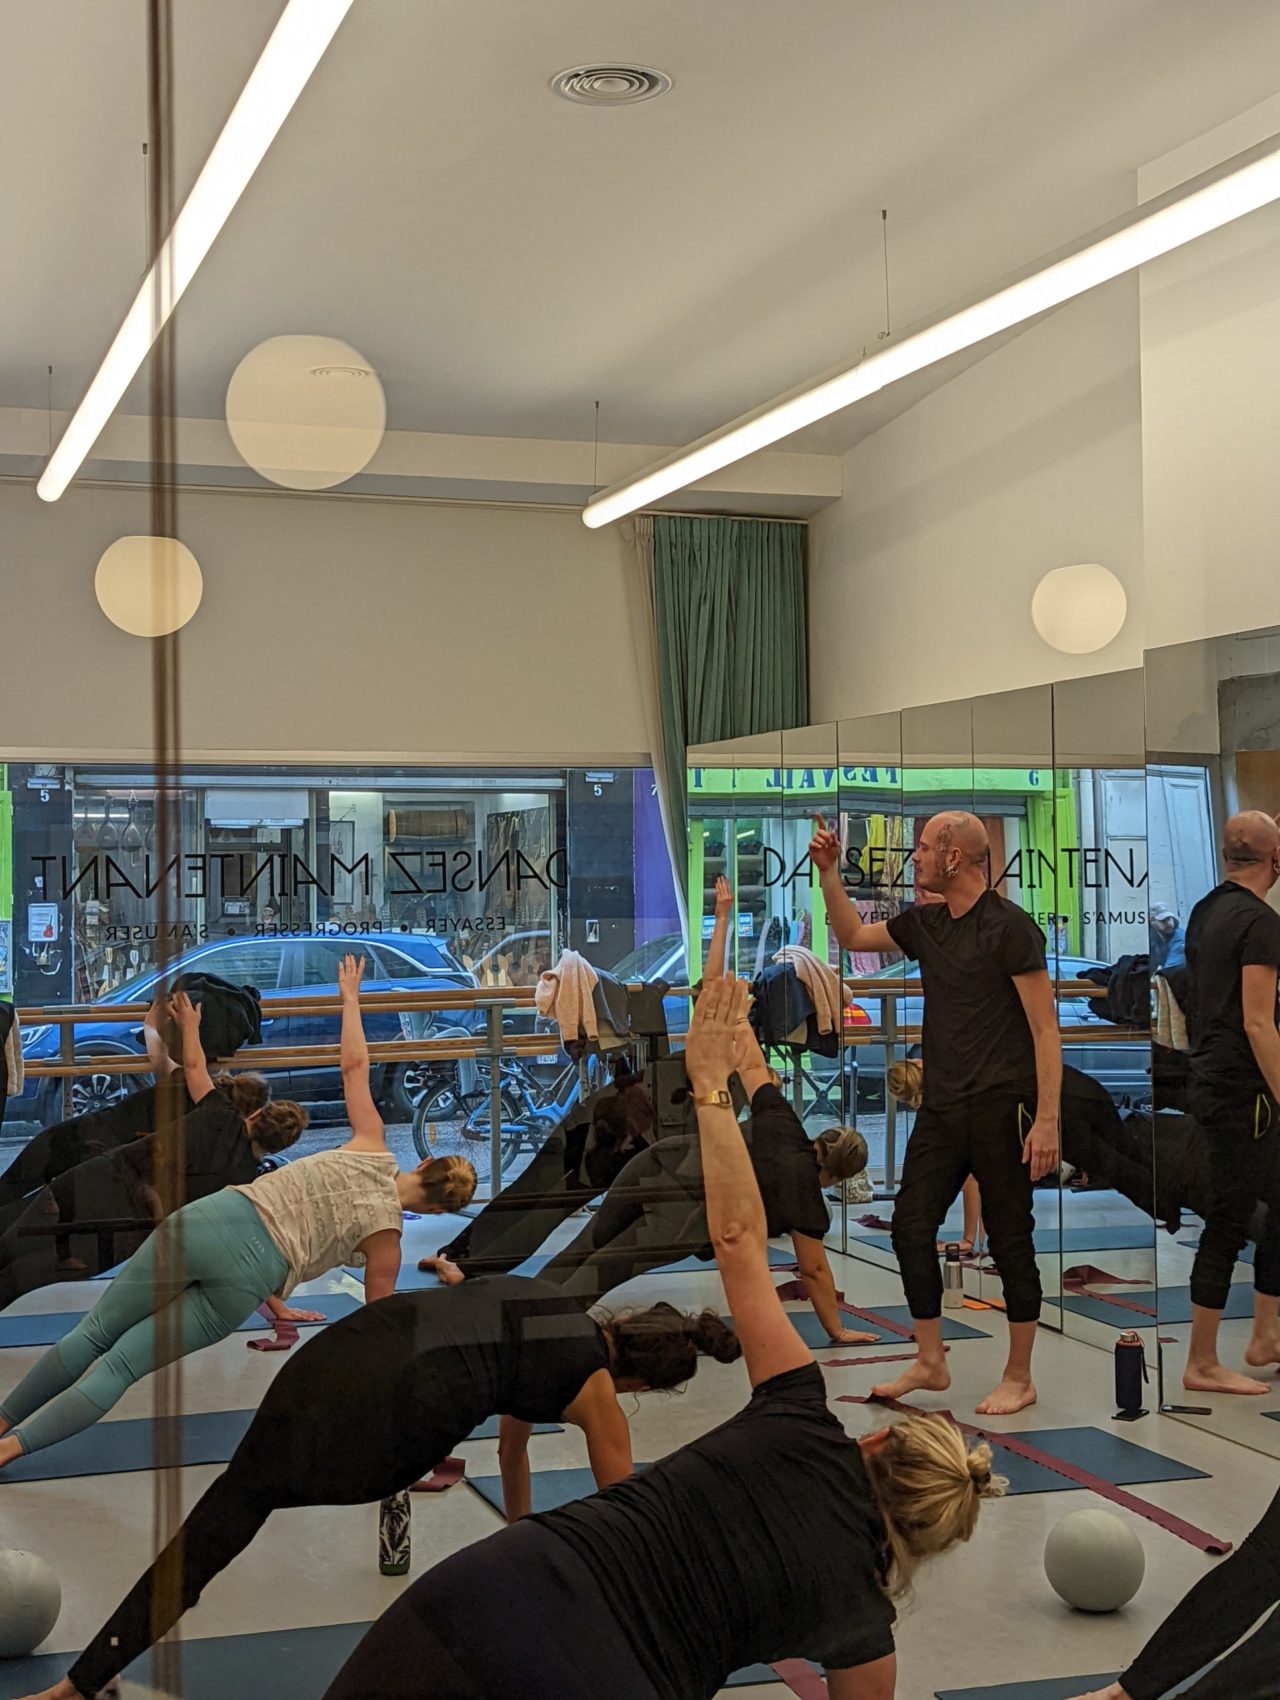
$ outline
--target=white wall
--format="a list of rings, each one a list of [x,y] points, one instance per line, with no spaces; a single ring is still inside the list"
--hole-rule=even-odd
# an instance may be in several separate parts
[[[812,522],[810,587],[811,719],[822,720],[956,698],[1135,666],[1141,661],[1143,612],[1142,455],[1136,281],[1129,277],[1074,302],[998,350],[855,447],[845,458],[843,497]],[[1046,646],[1032,627],[1029,602],[1037,582],[1051,568],[1083,561],[1101,561],[1120,577],[1130,597],[1127,624],[1113,644],[1091,656],[1067,656]]]
[[[1153,647],[1272,625],[1280,620],[1280,490],[1275,447],[1280,430],[1280,208],[1271,205],[1144,268],[1140,277],[1145,507],[1148,568],[1148,641]],[[1144,169],[1139,180],[1143,196],[1160,193],[1280,130],[1279,97]]]
[[[179,531],[204,568],[204,602],[181,639],[182,741],[191,758],[365,757],[380,760],[557,763],[645,761],[646,741],[616,528],[589,532],[573,513],[227,493],[189,493],[179,497]],[[49,759],[146,755],[151,750],[150,645],[119,632],[99,611],[92,588],[97,559],[115,537],[147,529],[146,494],[125,489],[75,487],[55,506],[39,502],[30,484],[0,485],[0,758]]]

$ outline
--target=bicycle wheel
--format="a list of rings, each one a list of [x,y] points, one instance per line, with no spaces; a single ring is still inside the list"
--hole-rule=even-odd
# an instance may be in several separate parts
[[[421,1160],[452,1155],[465,1157],[474,1166],[479,1184],[488,1184],[491,1172],[491,1146],[488,1093],[462,1101],[451,1084],[443,1084],[427,1094],[416,1104],[412,1126],[413,1144]],[[501,1170],[507,1171],[521,1146],[524,1127],[523,1106],[514,1094],[501,1090],[502,1111]]]

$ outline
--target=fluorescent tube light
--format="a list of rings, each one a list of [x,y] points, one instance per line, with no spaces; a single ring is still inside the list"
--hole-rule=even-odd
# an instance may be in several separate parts
[[[84,462],[273,141],[350,8],[353,0],[289,0],[193,187],[97,373],[48,462],[37,485],[38,496],[56,502]]]
[[[628,481],[600,493],[582,511],[585,525],[598,528],[654,503],[849,406],[899,380],[1030,319],[1280,198],[1280,141],[1274,138],[1201,180],[1203,187],[1176,190],[1153,210],[1143,208],[1117,228],[1060,259],[1041,266],[1019,280],[863,358],[858,364],[810,383],[715,432]]]

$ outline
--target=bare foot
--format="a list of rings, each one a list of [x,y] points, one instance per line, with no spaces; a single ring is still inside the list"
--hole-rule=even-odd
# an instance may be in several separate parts
[[[1006,1377],[997,1388],[976,1407],[977,1414],[992,1416],[1009,1416],[1037,1403],[1037,1392],[1032,1381]]]
[[[1188,1365],[1183,1378],[1183,1387],[1190,1391],[1209,1392],[1239,1395],[1264,1395],[1272,1390],[1267,1384],[1228,1369],[1220,1363],[1202,1366]]]
[[[27,1700],[84,1700],[79,1691],[73,1687],[68,1679],[63,1679],[60,1683],[38,1695],[29,1696]],[[107,1687],[100,1690],[100,1695],[119,1694],[118,1682],[114,1680]]]
[[[918,1359],[908,1370],[894,1381],[875,1386],[872,1390],[872,1398],[899,1400],[915,1392],[926,1391],[942,1392],[950,1387],[950,1376],[945,1362],[933,1363]]]
[[[1252,1339],[1244,1353],[1246,1363],[1253,1367],[1268,1368],[1280,1364],[1280,1338],[1264,1337],[1260,1339]]]
[[[81,1259],[69,1256],[58,1261],[56,1265],[59,1272],[77,1273],[87,1271],[88,1265]]]
[[[8,1438],[0,1439],[0,1469],[15,1459],[23,1455],[23,1449],[20,1442],[15,1438]]]
[[[1076,1700],[1130,1700],[1130,1695],[1117,1683],[1101,1691],[1095,1691],[1089,1694],[1076,1697]]]
[[[939,1254],[945,1254],[950,1246],[956,1246],[961,1259],[973,1257],[974,1251],[974,1246],[972,1242],[963,1238],[959,1240],[945,1241],[937,1241],[937,1250]]]

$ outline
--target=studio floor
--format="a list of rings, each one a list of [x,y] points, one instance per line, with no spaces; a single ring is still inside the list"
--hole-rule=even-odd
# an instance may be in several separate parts
[[[994,1700],[1055,1700],[1078,1691],[1072,1680],[1119,1671],[1176,1600],[1214,1563],[1191,1543],[1130,1511],[1109,1507],[1134,1523],[1148,1554],[1145,1584],[1127,1609],[1107,1617],[1074,1615],[1050,1591],[1040,1562],[1046,1535],[1068,1511],[1104,1502],[1064,1480],[1051,1491],[1019,1492],[986,1509],[975,1542],[927,1568],[899,1626],[899,1700],[995,1690]],[[249,1700],[317,1700],[345,1652],[343,1632],[289,1638],[284,1632],[364,1624],[377,1617],[407,1584],[378,1574],[376,1507],[292,1511],[279,1514],[184,1620],[186,1697],[200,1700],[237,1692]],[[1114,1425],[1110,1353],[1045,1330],[1037,1347],[1038,1407],[987,1428],[1017,1434],[1084,1428],[1126,1440],[1203,1476],[1131,1486],[1130,1492],[1192,1524],[1238,1543],[1280,1483],[1280,1463],[1175,1419],[1153,1415],[1122,1429]],[[153,1475],[138,1471],[38,1482],[0,1481],[0,1544],[28,1548],[48,1559],[62,1579],[65,1606],[43,1654],[79,1650],[153,1552]],[[710,1364],[682,1394],[638,1397],[632,1422],[636,1458],[656,1459],[739,1409],[748,1394],[743,1369]],[[243,1333],[184,1362],[182,1407],[191,1414],[251,1410],[284,1358],[247,1350]],[[478,1494],[462,1484],[443,1494],[414,1497],[412,1573],[500,1527],[498,1515]],[[974,1403],[998,1380],[1004,1352],[1004,1321],[996,1311],[964,1310],[965,1337],[951,1344],[951,1393],[918,1401],[974,1422]],[[908,1341],[887,1332],[882,1345],[823,1350],[832,1395],[860,1395],[898,1366],[861,1361],[910,1351]],[[833,1252],[837,1284],[861,1308],[899,1306],[903,1298],[895,1271]],[[718,1276],[709,1273],[651,1275],[618,1296],[637,1301],[660,1297],[691,1309],[722,1303]],[[585,1466],[582,1438],[569,1431],[534,1437],[534,1471]],[[25,1300],[6,1316],[80,1309],[96,1296],[90,1283],[58,1287]],[[0,1700],[28,1693],[34,1673],[49,1682],[66,1668],[61,1658],[50,1665],[0,1665]],[[410,1224],[405,1264],[450,1237],[455,1225],[437,1221]],[[35,1358],[35,1347],[0,1347],[0,1389],[8,1390]],[[464,1446],[469,1477],[497,1474],[496,1446],[482,1439]],[[144,1382],[121,1403],[111,1421],[150,1417],[153,1388]],[[183,1470],[183,1503],[189,1506],[217,1474],[218,1465]],[[789,1687],[778,1682],[727,1689],[738,1700],[784,1700]],[[883,1420],[859,1404],[834,1404],[852,1434]],[[126,1679],[125,1700],[174,1692]],[[360,1291],[349,1276],[317,1283],[311,1291]],[[494,1634],[503,1633],[503,1601],[492,1600]],[[255,1694],[244,1688],[246,1670],[262,1673]]]

